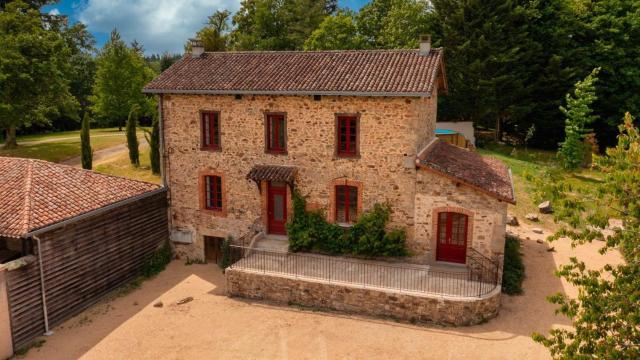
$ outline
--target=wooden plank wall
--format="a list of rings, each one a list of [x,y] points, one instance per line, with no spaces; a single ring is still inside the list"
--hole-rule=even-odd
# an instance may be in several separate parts
[[[41,235],[43,266],[50,328],[55,326],[94,303],[106,294],[124,283],[140,275],[144,263],[154,251],[168,239],[167,208],[166,191],[151,196],[49,232]],[[8,282],[14,340],[14,347],[17,349],[43,333],[40,286],[37,264],[32,264],[19,274],[10,274]],[[29,312],[33,315],[27,316],[22,314]]]

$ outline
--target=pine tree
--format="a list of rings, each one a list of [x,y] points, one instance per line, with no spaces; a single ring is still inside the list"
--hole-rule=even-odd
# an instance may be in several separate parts
[[[566,107],[561,106],[560,109],[566,117],[565,124],[565,141],[561,143],[558,153],[566,170],[575,170],[581,165],[585,157],[586,148],[584,142],[585,135],[592,131],[586,127],[595,121],[598,117],[592,113],[591,105],[597,98],[595,91],[595,85],[600,68],[596,68],[582,81],[576,83],[574,92],[566,94]]]
[[[90,143],[90,120],[88,112],[85,112],[84,116],[82,120],[80,138],[81,136],[81,157],[82,165],[83,169],[92,170],[92,160],[93,154]]]
[[[136,132],[138,111],[139,109],[137,105],[133,105],[129,113],[128,119],[126,123],[126,132],[127,144],[129,152],[130,163],[136,167],[138,167],[140,163],[139,160],[139,145]]]

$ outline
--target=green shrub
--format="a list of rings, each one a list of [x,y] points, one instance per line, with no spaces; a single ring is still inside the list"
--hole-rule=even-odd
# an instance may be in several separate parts
[[[229,236],[223,241],[222,246],[222,260],[220,264],[220,268],[221,267],[223,271],[230,266],[231,266],[232,262],[231,255],[231,246],[233,239],[233,237]]]
[[[294,191],[293,198],[293,219],[287,225],[287,231],[289,238],[289,247],[291,251],[296,252],[302,251],[332,254],[350,254],[370,257],[385,256],[406,256],[405,241],[406,235],[403,230],[396,230],[386,233],[385,228],[390,216],[391,211],[388,205],[376,204],[372,210],[364,213],[356,224],[349,228],[344,228],[338,225],[327,222],[324,211],[306,211],[306,200]]]
[[[518,238],[511,236],[507,236],[505,241],[504,264],[504,268],[502,282],[502,292],[511,295],[521,294],[523,290],[522,285],[525,275],[525,270],[520,249],[520,242]]]
[[[149,259],[147,259],[143,266],[142,271],[142,276],[145,278],[149,278],[154,276],[164,270],[170,262],[172,258],[172,254],[171,247],[167,241],[162,247],[155,251]]]

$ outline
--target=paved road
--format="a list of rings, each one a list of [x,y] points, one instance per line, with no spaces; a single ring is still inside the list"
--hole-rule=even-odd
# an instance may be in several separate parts
[[[19,141],[19,145],[34,145],[46,143],[56,142],[70,140],[75,140],[80,141],[80,137],[79,136],[61,137],[55,137],[47,139],[40,140],[26,141]],[[125,135],[124,131],[123,133],[112,134],[92,135],[91,138],[108,137],[122,136],[123,138]]]

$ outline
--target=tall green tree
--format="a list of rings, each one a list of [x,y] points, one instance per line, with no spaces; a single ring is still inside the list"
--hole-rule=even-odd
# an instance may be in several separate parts
[[[577,22],[572,35],[579,48],[580,52],[575,58],[580,66],[581,71],[585,73],[596,67],[602,67],[596,89],[598,98],[593,108],[600,119],[593,124],[600,143],[610,146],[615,144],[618,122],[626,111],[636,114],[640,113],[640,53],[640,2],[636,0],[601,0],[597,1],[575,0],[571,2]]]
[[[177,54],[172,54],[168,52],[164,52],[160,58],[160,72],[162,72],[169,68],[172,65],[182,57],[181,55]]]
[[[92,160],[93,154],[92,149],[90,143],[90,120],[89,113],[85,112],[82,122],[80,135],[81,141],[81,161],[83,169],[92,170]]]
[[[40,9],[42,6],[59,2],[59,0],[29,0],[25,1],[21,0],[0,0],[0,9],[4,10],[7,6],[8,4],[13,3],[20,1],[27,5],[28,6],[33,9]]]
[[[551,328],[548,335],[535,334],[533,338],[548,348],[555,359],[640,359],[640,235],[640,134],[634,125],[631,117],[627,112],[623,126],[619,126],[618,145],[614,148],[608,149],[604,157],[596,157],[595,164],[603,173],[602,182],[595,183],[595,188],[578,191],[564,181],[553,177],[543,177],[539,190],[542,196],[549,196],[553,199],[556,219],[565,224],[550,240],[555,240],[561,237],[568,237],[574,246],[602,239],[601,254],[618,248],[626,260],[618,265],[610,264],[600,268],[588,268],[586,264],[575,257],[570,259],[570,263],[561,267],[556,274],[579,289],[576,299],[559,293],[548,299],[559,306],[557,312],[569,318],[573,326],[569,328]],[[616,228],[610,233],[603,232],[611,217],[622,220],[622,227]]]
[[[327,0],[242,0],[240,8],[233,17],[232,22],[235,27],[229,36],[233,49],[240,50],[302,50],[305,41],[329,13],[335,9],[335,1]]]
[[[359,33],[355,19],[355,13],[351,11],[340,11],[332,16],[328,16],[322,21],[317,29],[313,31],[304,44],[304,50],[343,50],[360,49],[365,48],[366,44],[363,37]]]
[[[600,68],[596,68],[583,80],[576,83],[574,92],[566,94],[566,107],[562,106],[559,108],[566,117],[565,124],[565,140],[560,145],[558,153],[566,170],[575,170],[583,163],[587,149],[584,143],[585,136],[592,130],[587,127],[597,119],[597,115],[594,115],[591,107],[593,102],[597,99],[595,92],[595,85]]]
[[[155,76],[154,72],[138,52],[128,47],[121,38],[119,32],[114,29],[109,40],[98,54],[96,76],[91,98],[93,112],[104,126],[117,126],[121,129],[124,125],[130,110],[135,105],[139,107],[138,115],[151,115],[155,107],[153,99],[142,93],[142,88]]]
[[[154,113],[151,131],[145,134],[145,137],[150,148],[150,164],[152,173],[156,174],[160,174],[161,170],[160,159],[160,138],[159,123],[158,118],[156,113]]]
[[[429,21],[431,8],[429,0],[373,0],[362,7],[357,16],[358,33],[364,38],[367,48],[393,49],[402,48],[418,48],[420,36],[426,34],[430,31]]]
[[[126,135],[128,151],[131,164],[138,168],[140,163],[139,158],[139,143],[137,137],[137,123],[139,106],[135,104],[131,108],[129,114],[126,124]]]
[[[196,38],[202,41],[204,45],[205,51],[211,52],[224,51],[228,48],[228,34],[230,30],[230,23],[231,13],[227,10],[217,10],[215,13],[208,17],[208,21],[206,25],[196,33]],[[186,50],[190,52],[191,44],[188,42],[185,46]]]
[[[517,1],[489,0],[433,0],[434,11],[428,16],[436,46],[444,46],[450,93],[442,99],[442,104],[439,108],[441,118],[466,120],[496,129],[496,138],[500,139],[502,130],[507,127],[520,132],[523,137],[532,123],[532,114],[544,115],[554,119],[556,125],[560,127],[559,101],[575,80],[568,64],[573,55],[569,21],[569,9],[564,0]],[[532,142],[544,136],[561,141],[557,136],[549,136],[553,131],[554,126],[535,126],[539,129]]]
[[[71,112],[78,104],[69,91],[69,82],[64,75],[69,73],[69,49],[60,33],[44,25],[39,12],[21,1],[7,3],[5,10],[0,12],[0,126],[6,133],[5,147],[17,147],[16,132],[18,128],[27,128],[35,124],[49,124],[51,119],[63,110]]]

